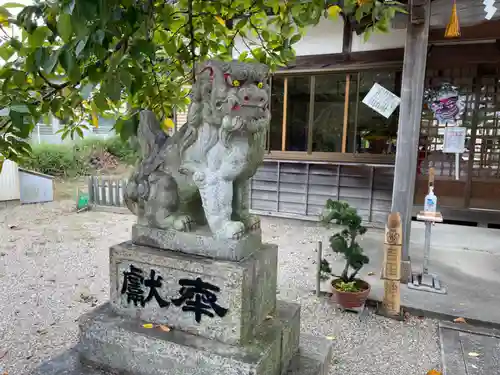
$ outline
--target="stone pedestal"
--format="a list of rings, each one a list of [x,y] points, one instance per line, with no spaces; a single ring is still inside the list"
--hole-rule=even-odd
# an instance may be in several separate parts
[[[110,301],[79,319],[80,339],[75,350],[43,366],[38,374],[99,374],[105,371],[138,375],[271,375],[294,374],[299,375],[326,374],[331,355],[331,344],[323,339],[300,336],[300,305],[276,300],[277,270],[277,246],[260,243],[260,234],[237,241],[219,241],[194,233],[184,241],[175,233],[148,230],[135,226],[133,242],[153,244],[156,240],[157,248],[126,242],[110,248]],[[205,245],[218,250],[216,257],[202,256]]]
[[[252,340],[256,330],[269,315],[274,313],[276,307],[277,249],[276,245],[263,245],[249,257],[237,262],[217,260],[204,257],[134,245],[129,242],[110,247],[110,305],[117,314],[147,322],[167,325],[177,330],[230,344],[243,344]],[[143,278],[139,293],[132,284],[137,278]],[[201,307],[199,315],[193,311],[185,311],[196,308],[196,303]],[[156,283],[156,288],[147,287],[148,284]]]

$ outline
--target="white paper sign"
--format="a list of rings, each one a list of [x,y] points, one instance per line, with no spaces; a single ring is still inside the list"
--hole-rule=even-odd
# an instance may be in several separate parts
[[[400,98],[382,86],[377,83],[375,83],[363,100],[362,102],[366,105],[380,114],[388,119],[400,103]]]
[[[443,153],[462,153],[464,152],[466,133],[466,127],[458,127],[452,126],[454,127],[446,127],[444,134],[444,142]]]

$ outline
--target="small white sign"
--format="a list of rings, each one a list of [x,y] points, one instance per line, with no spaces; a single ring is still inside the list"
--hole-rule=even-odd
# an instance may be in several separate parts
[[[450,127],[446,127],[444,134],[444,142],[443,153],[454,153],[458,154],[464,152],[465,143],[466,135],[466,127],[459,127],[454,126]]]
[[[366,105],[380,114],[388,119],[400,103],[400,98],[382,86],[377,83],[375,83],[363,100],[362,102]]]

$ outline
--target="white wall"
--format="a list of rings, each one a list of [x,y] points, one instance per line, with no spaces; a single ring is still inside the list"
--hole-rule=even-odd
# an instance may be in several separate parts
[[[396,48],[403,48],[405,44],[406,34],[406,29],[394,29],[387,33],[375,33],[371,34],[369,39],[364,43],[364,36],[362,35],[359,36],[353,33],[352,46],[352,52],[359,52],[377,50],[391,49]]]
[[[0,202],[5,201],[16,200],[20,200],[20,185],[19,178],[18,165],[10,160],[5,160],[3,164],[2,172],[0,174]]]
[[[342,53],[343,35],[343,21],[339,19],[335,21],[328,19],[322,19],[317,26],[306,31],[306,33],[302,39],[294,46],[297,56],[301,56],[325,54]]]
[[[313,55],[318,54],[325,54],[340,53],[342,49],[343,21],[341,19],[334,21],[327,19],[322,19],[316,27],[309,29],[301,40],[296,44],[294,46],[297,56]],[[249,49],[246,46],[240,38],[236,38],[233,53],[234,58],[238,58],[238,54]]]
[[[297,56],[317,55],[341,53],[343,40],[343,20],[339,19],[335,21],[328,19],[322,19],[318,25],[307,30],[303,38],[294,46]],[[403,48],[405,43],[406,33],[406,29],[394,29],[387,33],[373,33],[365,43],[363,35],[358,36],[353,32],[352,48],[352,52],[358,52],[399,48]],[[239,54],[237,51],[242,52],[248,49],[240,38],[235,41],[235,48],[232,55],[237,58]]]

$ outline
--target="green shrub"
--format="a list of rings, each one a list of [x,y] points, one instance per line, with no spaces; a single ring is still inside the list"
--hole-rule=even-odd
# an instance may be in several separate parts
[[[24,159],[21,165],[22,167],[58,177],[75,177],[79,175],[85,175],[89,169],[88,155],[77,149],[74,145],[68,144],[41,144],[32,146],[32,153],[31,157]]]
[[[79,176],[88,174],[92,171],[91,157],[106,152],[116,157],[121,163],[128,164],[135,164],[139,156],[138,149],[132,142],[124,142],[118,137],[113,137],[106,139],[94,138],[85,139],[75,143],[53,144],[42,144],[32,145],[32,156],[24,160],[21,164],[22,167],[30,169],[54,176],[66,178]]]
[[[122,162],[131,165],[135,165],[139,157],[139,151],[137,145],[134,144],[132,140],[123,142],[120,137],[113,137],[105,140],[104,144],[107,151],[111,154],[115,156]]]

